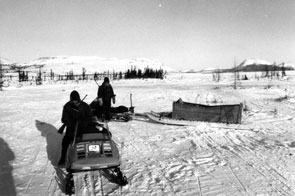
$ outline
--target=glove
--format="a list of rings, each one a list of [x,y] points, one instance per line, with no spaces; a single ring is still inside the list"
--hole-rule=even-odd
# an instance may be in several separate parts
[[[103,101],[102,98],[98,98],[98,102],[99,106],[102,106],[103,105]]]

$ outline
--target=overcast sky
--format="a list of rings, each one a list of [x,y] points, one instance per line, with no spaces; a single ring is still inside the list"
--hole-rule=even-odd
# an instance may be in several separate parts
[[[0,56],[14,62],[27,62],[38,57],[68,55],[128,58],[144,57],[161,62],[170,67],[188,69],[197,69],[209,67],[224,68],[232,67],[236,58],[237,64],[246,59],[261,59],[273,62],[295,62],[295,0],[0,0]]]

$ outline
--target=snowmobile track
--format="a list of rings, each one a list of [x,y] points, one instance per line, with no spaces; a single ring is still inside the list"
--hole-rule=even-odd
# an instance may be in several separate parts
[[[244,184],[242,182],[234,171],[232,167],[230,161],[223,157],[222,153],[213,146],[211,146],[211,149],[214,155],[224,161],[227,165],[230,172],[234,178],[235,184],[239,185],[237,187],[238,190],[241,194],[250,196],[251,195],[255,195],[253,194],[248,193],[253,191],[248,190]]]
[[[159,164],[157,163],[159,162],[155,162],[156,166],[157,165],[159,173],[160,173],[164,180],[168,183],[169,187],[174,195],[176,194],[174,189],[173,186],[173,182],[171,182],[171,180],[166,177],[164,171],[163,173],[164,168]],[[139,137],[144,141],[145,139],[132,128],[130,126],[129,130],[133,133],[134,137]],[[131,145],[133,145],[134,149],[136,149],[136,151],[140,153],[140,151],[132,142]],[[147,168],[150,165],[144,160],[141,161],[146,165]],[[157,145],[153,142],[151,142],[149,141],[150,144],[155,145]]]
[[[247,188],[238,177],[237,173],[233,170],[230,160],[237,160],[239,164],[235,166],[237,168],[237,172],[244,169],[259,174],[259,176],[267,182],[270,182],[272,188],[271,192],[274,192],[289,196],[294,195],[290,187],[287,183],[287,180],[277,171],[262,159],[259,163],[263,164],[255,164],[255,162],[250,162],[246,160],[240,156],[241,152],[236,152],[228,148],[224,151],[218,150],[223,148],[219,145],[210,138],[210,136],[207,136],[208,143],[212,150],[215,155],[226,162],[232,173],[235,177],[242,190],[248,195],[255,195],[255,190],[254,192],[251,188]],[[228,147],[236,143],[232,140],[227,136],[225,136],[228,142]],[[257,158],[261,159],[255,152],[251,150],[252,156]],[[210,145],[214,143],[214,146]]]
[[[191,181],[191,183],[187,184],[188,182],[185,183],[184,182],[182,187],[185,189],[195,189],[195,186],[197,185],[198,187],[198,192],[194,194],[197,194],[201,196],[203,195],[202,190],[200,177],[196,174],[199,173],[200,168],[198,168],[196,164],[189,163],[189,165],[187,162],[183,164],[192,166],[192,168],[194,168],[195,177],[197,182],[197,184],[195,183],[195,181]],[[169,179],[165,176],[165,173],[163,173],[163,168],[157,161],[156,163],[155,163],[159,169],[160,167],[161,174],[168,183],[169,183],[170,187],[170,188],[173,192],[173,193],[177,195],[177,194],[173,187],[174,185],[174,183]],[[181,163],[183,163],[183,159],[182,159],[178,156],[169,152],[165,152],[167,155],[168,153],[171,158],[176,159]],[[156,148],[154,149],[160,149],[160,148],[156,143],[155,141],[148,141],[148,144],[146,145],[151,146],[155,146]],[[189,151],[192,157],[196,156],[195,155],[190,148]],[[140,135],[133,130],[135,129],[132,129],[132,131],[136,136]],[[164,156],[164,155],[161,151],[157,153],[163,154],[161,155]],[[144,140],[146,139],[141,136],[138,137],[142,138]],[[147,164],[149,163],[145,162],[146,165],[149,165]],[[205,173],[204,171],[201,172]],[[139,149],[136,150],[139,151]],[[150,145],[148,145],[149,143]],[[213,175],[212,177],[214,177]]]

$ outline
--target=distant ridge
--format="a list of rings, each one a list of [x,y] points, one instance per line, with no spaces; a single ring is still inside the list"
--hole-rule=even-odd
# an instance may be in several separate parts
[[[3,65],[9,65],[13,63],[7,59],[0,57],[0,63]]]
[[[270,70],[268,71],[275,70],[281,70],[284,64],[284,68],[287,70],[291,70],[295,68],[291,66],[290,65],[289,63],[287,67],[287,64],[283,63],[271,63],[267,61],[263,60],[244,60],[241,64],[236,67],[236,70],[241,71],[249,72],[252,71],[261,71]]]
[[[203,73],[213,73],[218,71],[219,72],[231,72],[238,71],[249,72],[264,71],[269,70],[267,71],[276,70],[278,71],[282,69],[283,65],[284,65],[285,70],[293,70],[295,69],[295,65],[291,63],[281,63],[277,64],[271,63],[265,60],[243,60],[235,69],[234,67],[227,69],[220,69],[208,68],[201,71]]]
[[[14,63],[11,61],[0,57],[0,63],[5,66],[1,67],[8,70],[10,69],[13,70],[20,68],[29,71],[37,72],[35,71],[41,67],[43,72],[48,72],[52,71],[57,74],[65,74],[72,70],[76,74],[80,74],[85,67],[86,74],[92,74],[96,72],[102,73],[103,72],[125,72],[129,69],[133,68],[143,70],[148,67],[149,68],[157,70],[162,69],[168,72],[196,73],[204,73],[225,72],[232,72],[236,70],[241,71],[250,72],[270,70],[274,69],[279,70],[282,68],[282,63],[276,64],[275,68],[273,63],[268,62],[270,61],[255,59],[247,59],[241,62],[235,69],[233,68],[223,69],[211,67],[201,70],[190,69],[188,70],[180,70],[178,71],[158,61],[154,61],[143,57],[137,58],[106,58],[98,56],[55,56],[51,57],[41,57],[37,59],[31,61],[27,63]],[[295,64],[288,62],[283,64],[286,70],[295,70]]]
[[[148,68],[157,69],[157,70],[162,69],[167,72],[174,71],[174,69],[164,65],[160,62],[141,57],[142,58],[127,58],[123,59],[115,58],[105,58],[97,56],[56,56],[52,57],[41,57],[37,59],[31,61],[27,63],[18,63],[17,66],[26,70],[31,71],[35,71],[40,67],[44,72],[48,72],[52,71],[57,74],[64,74],[72,70],[74,74],[78,74],[82,73],[82,69],[84,68],[87,74],[93,74],[96,72],[120,72],[120,71],[124,72],[132,68],[141,69],[143,70],[148,67]]]
[[[244,67],[250,65],[271,65],[274,63],[271,63],[265,60],[258,60],[248,59],[250,60],[245,60],[237,67]]]

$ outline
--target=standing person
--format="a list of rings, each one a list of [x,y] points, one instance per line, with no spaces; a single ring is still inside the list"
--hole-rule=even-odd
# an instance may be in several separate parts
[[[78,128],[77,132],[80,131],[80,132],[90,124],[92,118],[92,114],[90,106],[86,103],[81,100],[78,92],[74,90],[74,91],[71,92],[70,97],[70,101],[69,101],[64,105],[62,114],[62,118],[61,120],[64,125],[62,126],[66,126],[66,132],[63,138],[62,144],[62,148],[61,157],[57,165],[61,165],[65,163],[65,161],[67,149],[70,143],[74,140],[75,134],[75,128],[78,121]],[[63,133],[63,129],[59,129],[61,130],[57,131],[61,134]]]
[[[100,87],[99,87],[97,95],[99,102],[99,103],[102,107],[103,112],[105,120],[109,121],[111,118],[110,112],[111,106],[111,102],[112,100],[114,105],[115,103],[115,96],[113,89],[111,85],[108,77],[106,77],[105,76],[104,81]]]

